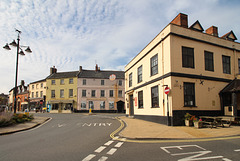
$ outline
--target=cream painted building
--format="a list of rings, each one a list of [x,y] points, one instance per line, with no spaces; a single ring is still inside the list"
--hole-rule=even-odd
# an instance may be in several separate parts
[[[57,69],[53,66],[50,70],[50,74],[46,79],[46,99],[47,107],[50,111],[50,113],[70,113],[71,111],[75,111],[77,107],[77,76],[79,72],[80,71],[64,72],[57,72]]]
[[[240,115],[240,93],[240,84],[238,79],[240,71],[240,44],[235,42],[236,38],[235,34],[231,31],[221,37],[218,36],[218,28],[214,26],[208,28],[205,32],[198,20],[189,27],[188,24],[188,16],[181,13],[170,23],[138,54],[125,66],[125,84],[126,114],[132,116],[165,124],[174,125],[179,125],[183,124],[184,116],[186,112],[199,116],[204,115]],[[167,85],[170,89],[170,93],[167,96],[164,91]]]
[[[44,107],[47,105],[45,104],[46,98],[46,79],[43,79],[41,80],[29,83],[29,108],[31,109],[40,107]]]

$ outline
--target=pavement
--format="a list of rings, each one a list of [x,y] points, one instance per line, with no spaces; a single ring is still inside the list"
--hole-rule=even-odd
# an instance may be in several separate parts
[[[240,135],[240,126],[221,127],[213,128],[201,128],[199,129],[194,127],[178,126],[169,126],[142,120],[134,118],[130,118],[125,116],[119,118],[125,122],[127,126],[124,130],[120,132],[120,137],[125,137],[131,139],[181,139],[212,138],[220,137],[235,136]]]
[[[121,116],[120,119],[124,122],[126,126],[119,134],[122,137],[130,139],[185,139],[208,138],[225,137],[230,136],[236,136],[240,135],[240,126],[221,127],[213,128],[202,128],[198,129],[193,127],[179,126],[169,126],[142,120],[134,118],[130,118],[125,116]],[[31,129],[40,125],[50,119],[51,118],[45,117],[34,116],[34,120],[21,124],[17,124],[12,126],[6,127],[1,127],[0,130],[0,135],[4,135],[22,131]]]
[[[13,126],[4,127],[0,127],[0,135],[5,135],[14,133],[23,131],[31,129],[36,127],[39,126],[51,118],[46,117],[42,117],[34,116],[34,119],[31,121],[19,124],[11,125]]]

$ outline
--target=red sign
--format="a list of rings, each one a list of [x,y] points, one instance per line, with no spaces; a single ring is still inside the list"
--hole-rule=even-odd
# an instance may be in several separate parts
[[[170,90],[170,88],[168,87],[166,87],[164,92],[166,93],[164,94],[169,94]]]
[[[112,81],[116,79],[116,75],[115,74],[111,74],[109,77],[110,80]]]
[[[137,106],[137,101],[138,103],[137,98],[136,96],[134,100],[135,100],[135,106]]]

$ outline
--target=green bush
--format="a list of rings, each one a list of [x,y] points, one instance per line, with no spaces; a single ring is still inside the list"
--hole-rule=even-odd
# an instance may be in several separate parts
[[[13,120],[17,121],[15,122],[18,123],[23,123],[24,122],[33,120],[33,115],[29,115],[29,113],[25,114],[20,113],[18,114],[14,114],[13,116]]]

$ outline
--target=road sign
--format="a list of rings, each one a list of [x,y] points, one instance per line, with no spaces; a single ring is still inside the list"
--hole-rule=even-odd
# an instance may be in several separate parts
[[[116,75],[115,74],[111,74],[109,78],[111,81],[115,80],[116,79]]]
[[[166,93],[164,94],[169,94],[170,90],[170,88],[168,87],[166,87],[164,92]]]

